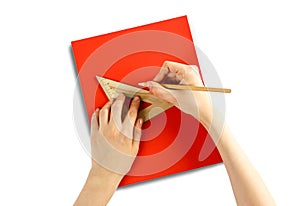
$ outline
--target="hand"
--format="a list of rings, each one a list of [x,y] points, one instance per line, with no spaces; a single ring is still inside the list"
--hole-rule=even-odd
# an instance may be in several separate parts
[[[122,111],[124,107],[125,96],[121,94],[115,101],[106,103],[104,107],[100,111],[97,109],[92,116],[91,123],[91,138],[92,160],[92,167],[84,186],[74,205],[79,206],[107,205],[108,202],[117,188],[124,175],[129,171],[138,152],[139,146],[139,142],[141,135],[142,119],[137,119],[137,114],[140,102],[138,97],[134,98],[126,115],[123,122],[122,119]]]
[[[194,91],[188,90],[176,90],[166,89],[158,83],[184,84],[199,86],[204,86],[200,77],[199,71],[197,66],[187,65],[175,62],[165,61],[159,73],[154,77],[153,81],[147,82],[151,93],[158,97],[163,99],[168,102],[174,104],[178,108],[184,112],[191,115],[197,119],[205,125],[209,125],[211,120],[212,112],[212,107],[209,95],[209,93],[205,92]]]
[[[106,103],[104,107],[100,110],[96,110],[92,117],[91,124],[91,131],[92,163],[92,171],[107,171],[108,173],[117,174],[122,177],[129,171],[138,152],[139,146],[139,142],[141,135],[142,119],[137,119],[137,115],[140,102],[139,98],[135,97],[132,101],[129,109],[123,121],[122,120],[122,113],[125,97],[122,93],[115,101]]]

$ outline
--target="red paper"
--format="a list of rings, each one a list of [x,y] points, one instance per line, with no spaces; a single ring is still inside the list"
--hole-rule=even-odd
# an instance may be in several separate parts
[[[200,66],[198,62],[189,26],[186,16],[176,18],[133,28],[85,39],[72,42],[72,46],[86,108],[89,120],[95,108],[102,107],[108,100],[104,92],[95,78],[96,75],[105,77],[117,81],[135,86],[140,82],[151,80],[156,75],[165,60],[180,62],[187,64]],[[152,119],[143,125],[143,132],[138,156],[129,174],[123,178],[120,186],[131,184],[210,165],[223,162],[213,142],[204,127],[189,115],[184,114],[173,106],[172,108]],[[199,154],[201,150],[212,151],[205,160],[199,162]],[[94,26],[101,27],[101,24]]]

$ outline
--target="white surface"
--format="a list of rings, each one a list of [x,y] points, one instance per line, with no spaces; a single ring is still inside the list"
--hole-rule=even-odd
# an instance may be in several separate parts
[[[74,70],[70,52],[70,41],[188,14],[195,42],[208,56],[215,66],[225,86],[232,88],[233,93],[227,96],[227,119],[238,141],[261,175],[279,205],[299,205],[298,189],[300,183],[298,162],[300,137],[298,133],[300,109],[299,91],[300,47],[299,6],[297,1],[232,1],[161,1],[137,1],[80,1],[1,1],[0,6],[1,37],[0,42],[1,69],[0,82],[1,105],[0,110],[1,131],[0,158],[0,205],[72,205],[83,185],[89,169],[90,161],[79,143],[74,129],[72,117],[72,101],[75,82]],[[234,205],[235,203],[228,178],[223,165],[217,166],[118,190],[109,205]]]

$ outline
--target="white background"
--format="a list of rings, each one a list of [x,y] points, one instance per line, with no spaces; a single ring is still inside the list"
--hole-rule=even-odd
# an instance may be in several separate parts
[[[75,83],[75,75],[70,50],[71,41],[184,15],[188,16],[195,42],[214,64],[225,86],[233,89],[232,94],[226,96],[227,104],[227,121],[240,144],[263,178],[278,205],[299,205],[299,190],[300,178],[299,159],[299,122],[300,108],[299,91],[300,47],[299,6],[297,0],[271,1],[254,0],[250,1],[233,0],[223,1],[153,1],[40,1],[0,1],[0,63],[1,67],[0,84],[0,124],[0,205],[72,205],[84,183],[90,167],[90,160],[79,143],[72,119],[73,94]],[[235,199],[223,164],[118,190],[109,205],[235,205]]]

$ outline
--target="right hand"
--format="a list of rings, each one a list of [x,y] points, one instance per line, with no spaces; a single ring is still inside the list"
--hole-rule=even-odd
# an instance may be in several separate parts
[[[153,81],[148,81],[148,87],[150,88],[150,92],[156,96],[174,105],[178,108],[185,113],[189,114],[204,124],[204,126],[210,123],[212,114],[212,107],[209,94],[208,92],[195,91],[187,90],[177,90],[167,89],[160,84],[166,83],[175,84],[183,84],[199,86],[204,86],[200,77],[199,71],[197,66],[187,65],[175,62],[165,61],[161,69],[158,74],[154,77]]]

